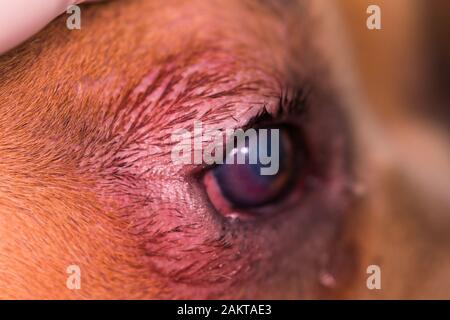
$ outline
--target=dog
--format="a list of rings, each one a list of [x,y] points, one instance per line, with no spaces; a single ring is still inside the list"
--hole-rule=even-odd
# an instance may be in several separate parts
[[[284,299],[325,298],[400,299],[449,297],[450,163],[450,146],[444,118],[448,110],[431,106],[448,105],[434,83],[437,73],[425,62],[436,52],[430,49],[423,16],[416,3],[409,1],[327,1],[323,0],[275,1],[185,1],[136,0],[101,3],[81,7],[81,30],[68,30],[64,14],[30,40],[0,58],[0,299],[218,299],[229,298]],[[312,114],[307,130],[313,132],[314,150],[326,149],[327,164],[338,178],[304,198],[296,195],[296,207],[310,207],[279,215],[271,208],[269,218],[232,222],[219,216],[190,172],[196,168],[174,167],[170,161],[170,133],[200,118],[216,128],[245,126],[264,106],[271,115],[285,84],[300,89],[314,87]],[[369,30],[366,25],[368,4],[378,4],[381,9],[381,30]]]

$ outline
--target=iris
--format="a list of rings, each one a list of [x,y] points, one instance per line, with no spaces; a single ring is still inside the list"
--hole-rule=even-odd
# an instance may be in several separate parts
[[[275,128],[267,128],[263,138],[267,142],[261,141],[261,130],[255,130],[256,134],[245,140],[245,144],[231,149],[224,164],[216,166],[213,170],[213,177],[222,195],[228,202],[231,207],[239,209],[245,209],[258,208],[275,202],[281,199],[292,186],[295,175],[295,170],[301,160],[297,155],[289,128],[277,128],[279,134],[276,135],[278,141],[274,141],[274,137],[271,133]],[[262,164],[260,154],[268,155],[271,159],[277,159],[279,167],[277,173],[270,175],[266,175],[262,174],[262,168],[270,166],[272,164]],[[278,148],[274,149],[279,153],[276,157],[270,152],[273,152],[272,144],[278,143]],[[236,160],[239,156],[245,159],[245,163],[239,164]],[[251,163],[250,159],[257,159],[256,163]],[[233,157],[235,161],[229,161]]]

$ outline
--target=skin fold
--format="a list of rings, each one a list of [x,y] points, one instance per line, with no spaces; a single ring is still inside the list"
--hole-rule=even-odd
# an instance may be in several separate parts
[[[415,7],[380,1],[386,14],[382,31],[369,32],[365,26],[365,3],[354,1],[180,1],[137,0],[109,2],[82,7],[82,30],[66,30],[63,15],[21,46],[0,57],[0,299],[142,299],[175,298],[449,298],[449,232],[450,226],[449,167],[450,152],[448,132],[436,123],[423,105],[435,101],[437,94],[425,87],[420,79],[432,75],[423,62],[428,53],[421,49],[420,32],[411,28],[422,24]],[[217,129],[242,127],[265,106],[269,113],[276,113],[279,91],[311,82],[318,88],[313,100],[320,106],[312,118],[326,129],[310,127],[315,142],[328,146],[330,163],[344,168],[322,191],[304,201],[304,209],[259,221],[230,223],[217,216],[191,173],[196,167],[170,164],[170,134],[177,129],[190,127],[196,118]],[[368,290],[366,267],[375,264],[382,268],[382,290]],[[68,290],[66,267],[75,264],[81,267],[81,290]],[[349,150],[327,141],[332,137],[348,137]],[[410,47],[408,60],[398,53]]]

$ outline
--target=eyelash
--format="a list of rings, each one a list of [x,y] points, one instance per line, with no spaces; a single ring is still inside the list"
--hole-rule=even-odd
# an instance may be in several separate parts
[[[243,128],[244,130],[265,125],[277,124],[282,121],[288,121],[290,116],[300,117],[306,113],[310,107],[311,102],[310,99],[311,98],[310,91],[305,89],[284,89],[280,95],[278,103],[274,113],[270,113],[265,105],[259,114],[249,120]],[[293,92],[293,96],[289,97],[289,92]],[[305,86],[307,89],[309,86]]]

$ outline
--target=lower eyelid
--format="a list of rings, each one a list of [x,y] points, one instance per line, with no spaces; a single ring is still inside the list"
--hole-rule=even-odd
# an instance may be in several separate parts
[[[221,212],[226,216],[233,217],[233,210],[231,206],[224,198],[218,186],[214,180],[215,180],[212,172],[206,172],[202,179],[202,182],[206,188],[206,192],[215,209]]]

